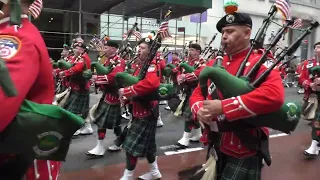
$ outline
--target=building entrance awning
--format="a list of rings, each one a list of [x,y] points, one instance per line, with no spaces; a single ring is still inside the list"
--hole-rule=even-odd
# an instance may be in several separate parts
[[[172,19],[188,15],[197,13],[201,13],[208,9],[212,7],[212,0],[93,0],[95,1],[89,0],[46,0],[44,4],[44,8],[61,9],[65,10],[78,11],[80,8],[80,2],[82,2],[81,7],[81,11],[83,12],[101,14],[105,12],[109,12],[110,14],[123,15],[130,17],[134,17],[134,16],[150,18],[159,19],[161,14],[165,14],[169,7],[172,7],[172,12],[171,17]]]

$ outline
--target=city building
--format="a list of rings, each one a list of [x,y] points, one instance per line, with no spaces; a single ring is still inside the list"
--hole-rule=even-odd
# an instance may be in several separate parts
[[[124,36],[136,21],[138,26],[144,37],[152,31],[158,29],[163,17],[169,6],[172,6],[172,11],[175,17],[169,21],[170,32],[173,37],[163,42],[170,50],[181,50],[185,44],[191,41],[200,43],[204,48],[210,41],[216,32],[218,34],[213,44],[215,48],[219,47],[221,36],[216,29],[216,24],[221,17],[225,14],[223,8],[224,0],[200,0],[197,5],[191,0],[185,0],[184,5],[178,4],[182,2],[177,0],[178,6],[175,2],[167,0],[96,0],[92,1],[86,0],[45,0],[44,8],[43,12],[38,20],[33,20],[42,33],[47,44],[50,55],[55,58],[59,58],[59,54],[64,43],[69,43],[79,32],[86,42],[90,41],[94,34],[102,36],[107,35],[112,39],[121,41],[126,37]],[[253,20],[253,28],[252,39],[262,24],[264,18],[266,18],[269,10],[275,0],[236,0],[239,4],[239,11],[250,14]],[[300,18],[303,20],[301,29],[308,27],[311,20],[320,20],[316,15],[320,13],[320,0],[291,0],[292,15],[294,19]],[[312,46],[317,39],[320,39],[320,28],[313,32],[305,39],[296,53],[299,56],[303,59],[312,57]],[[266,33],[265,44],[267,44],[272,32],[276,32],[283,23],[279,12]],[[290,30],[279,44],[283,47],[294,41],[302,31],[296,30]],[[131,37],[132,46],[134,46],[136,39]],[[182,17],[177,15],[183,15]]]

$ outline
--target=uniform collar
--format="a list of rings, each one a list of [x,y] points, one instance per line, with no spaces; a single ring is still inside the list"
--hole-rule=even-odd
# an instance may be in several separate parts
[[[233,61],[235,59],[246,56],[249,51],[250,47],[248,47],[244,49],[239,51],[239,52],[234,53],[230,55],[228,55],[230,61]]]
[[[6,17],[0,20],[0,25],[1,25],[10,21],[10,17]],[[22,13],[21,18],[26,19],[28,19],[28,15],[24,14],[23,15]]]

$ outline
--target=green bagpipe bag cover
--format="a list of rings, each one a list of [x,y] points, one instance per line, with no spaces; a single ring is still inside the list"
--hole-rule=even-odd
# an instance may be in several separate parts
[[[162,71],[162,75],[166,77],[169,77],[171,74],[171,68],[167,67],[165,67]]]
[[[215,67],[207,67],[200,73],[199,80],[200,85],[201,89],[207,88],[207,83],[209,78],[213,82],[215,86],[220,92],[225,99],[248,93],[254,90],[254,89],[249,83],[246,79],[237,77],[232,75],[228,72],[222,67],[217,66]],[[278,111],[271,113],[267,114],[263,114],[250,118],[243,119],[243,121],[254,127],[267,127],[287,133],[294,131],[300,119],[301,108],[299,103],[287,102],[282,105],[282,106]]]
[[[61,69],[66,69],[66,70],[71,68],[72,66],[72,64],[68,62],[67,62],[64,60],[59,60],[58,63],[58,67]]]
[[[157,100],[166,99],[170,97],[174,92],[173,84],[160,84],[158,90],[145,97],[145,99],[152,100]],[[135,84],[139,82],[139,78],[131,75],[125,72],[120,72],[116,74],[115,79],[116,85],[119,87],[127,87]]]
[[[117,86],[120,87],[126,87],[130,86],[139,82],[139,78],[131,75],[132,74],[130,74],[126,72],[120,72],[115,75],[115,81]]]
[[[315,75],[320,75],[320,66],[314,66],[316,67],[312,67],[310,70],[310,74]]]
[[[85,121],[80,117],[57,106],[46,104],[39,104],[26,100],[24,100],[19,112],[13,121],[2,133],[2,141],[0,141],[0,154],[24,154],[30,157],[34,157],[36,159],[64,161],[67,155],[71,141],[74,132],[81,128]]]
[[[53,62],[52,65],[53,69],[55,69],[59,68],[59,66],[58,62]]]
[[[102,66],[104,65],[98,62],[94,62],[92,63],[91,64],[91,68],[93,68],[93,66],[96,70],[97,75],[107,75],[112,69],[109,65],[108,67]]]
[[[184,68],[185,72],[186,73],[190,73],[194,72],[195,68],[192,66],[191,66],[185,62],[183,64],[182,62],[179,66]]]

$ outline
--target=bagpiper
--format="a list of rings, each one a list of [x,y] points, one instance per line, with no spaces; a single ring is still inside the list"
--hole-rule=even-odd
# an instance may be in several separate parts
[[[157,126],[157,121],[159,110],[158,100],[150,101],[146,101],[141,102],[137,101],[132,102],[133,107],[133,113],[132,111],[133,118],[128,129],[128,131],[122,146],[126,153],[126,168],[121,179],[122,180],[134,180],[134,172],[137,163],[138,157],[146,157],[150,166],[147,174],[140,176],[141,179],[157,179],[162,177],[158,167],[156,155],[156,143],[155,139]],[[160,78],[158,74],[159,68],[155,59],[154,59],[147,70],[145,78],[138,82],[138,83],[128,87],[119,89],[119,94],[122,101],[129,98],[136,97],[143,97],[148,94],[157,90],[160,84]],[[133,75],[138,76],[144,63],[146,63],[151,45],[153,42],[152,38],[147,37],[142,39],[138,42],[139,46],[137,62],[138,68]]]
[[[304,118],[311,121],[312,131],[311,135],[312,139],[310,147],[303,152],[307,156],[315,156],[319,155],[320,147],[320,119],[319,112],[320,114],[318,103],[318,97],[317,93],[320,89],[320,74],[316,74],[312,73],[312,68],[320,66],[320,42],[317,42],[314,46],[314,58],[304,62],[303,65],[300,78],[299,77],[299,82],[305,90],[303,101],[303,105],[302,107]]]
[[[41,104],[51,104],[54,97],[54,83],[52,73],[53,69],[50,63],[48,52],[44,41],[39,31],[28,19],[28,12],[35,18],[39,17],[42,7],[42,0],[21,0],[21,8],[19,3],[11,5],[16,2],[12,0],[0,0],[1,9],[0,36],[1,51],[0,56],[5,61],[11,77],[18,92],[18,96],[11,98],[6,97],[0,88],[0,98],[1,108],[0,115],[1,119],[0,130],[0,134],[11,122],[17,113],[23,100],[26,99]],[[21,179],[25,175],[24,179],[29,180],[40,180],[57,179],[59,174],[61,163],[56,161],[34,160],[19,154],[14,154],[10,155],[0,155],[0,179],[9,179],[16,180]],[[19,12],[15,10],[22,8],[21,22],[17,22],[10,18],[10,13]]]
[[[69,82],[70,92],[63,106],[63,108],[71,112],[80,116],[85,119],[88,115],[89,109],[90,89],[91,85],[91,81],[87,79],[82,75],[84,71],[90,68],[91,61],[89,56],[86,52],[86,47],[82,38],[79,36],[74,44],[73,50],[74,54],[71,58],[70,65],[71,63],[72,67],[66,70],[59,72],[60,78],[69,78]],[[93,132],[92,128],[90,123],[86,122],[83,128],[79,129],[74,135],[77,136],[81,134],[85,135],[88,134],[92,134]]]
[[[114,78],[117,73],[125,71],[125,61],[116,54],[119,45],[116,41],[108,40],[105,44],[104,52],[106,59],[104,63],[104,67],[110,67],[114,66],[111,72],[105,75],[98,75],[93,79],[97,85],[103,86],[103,92],[104,99],[101,103],[97,109],[95,113],[95,122],[98,127],[98,140],[96,146],[91,150],[85,153],[88,155],[93,156],[98,156],[102,157],[107,149],[103,146],[103,141],[105,137],[107,129],[113,130],[115,135],[118,137],[121,133],[122,129],[121,128],[121,111],[120,102]],[[115,151],[121,150],[121,147],[114,145],[110,147],[109,146],[108,150]]]
[[[189,104],[189,99],[195,87],[197,86],[198,78],[202,69],[205,67],[205,61],[202,59],[200,59],[201,50],[201,46],[198,44],[191,43],[189,46],[188,55],[189,53],[188,65],[194,68],[194,72],[184,72],[186,71],[183,67],[177,77],[178,84],[182,86],[184,90],[183,90],[186,95],[184,103],[184,107],[182,107],[183,114],[185,118],[184,128],[184,132],[182,137],[177,143],[178,147],[184,148],[188,147],[190,141],[195,142],[199,141],[202,135],[201,128],[201,127],[198,121],[194,121]]]
[[[207,97],[203,97],[202,91],[199,85],[190,98],[190,105],[194,119],[208,125],[215,132],[220,131],[212,127],[213,123],[219,121],[232,122],[239,121],[244,118],[253,117],[259,114],[271,113],[278,110],[284,102],[284,89],[280,75],[278,70],[274,69],[262,85],[249,93],[225,99],[221,95],[219,90],[216,91],[210,86],[211,82],[208,82]],[[217,172],[217,179],[244,180],[250,179],[257,180],[261,180],[262,156],[263,154],[261,149],[248,148],[248,139],[238,137],[234,131],[230,132],[223,132],[221,138],[216,140],[218,149],[222,153],[218,153]],[[250,39],[252,28],[252,19],[248,14],[235,12],[232,14],[228,14],[221,18],[216,26],[218,31],[222,34],[222,45],[226,46],[225,50],[226,54],[222,58],[221,65],[231,74],[235,76],[240,66],[250,49]],[[259,51],[251,53],[247,63],[245,65],[244,74],[246,74],[261,57],[263,51]],[[268,128],[253,128],[248,130],[248,133],[254,137],[261,139],[267,139],[269,135]],[[259,76],[272,64],[273,60],[269,60],[261,66],[257,76]],[[207,66],[214,66],[215,60],[208,62]],[[262,147],[259,144],[252,143],[252,146]],[[272,58],[271,52],[267,58]],[[264,93],[268,91],[268,96]]]

